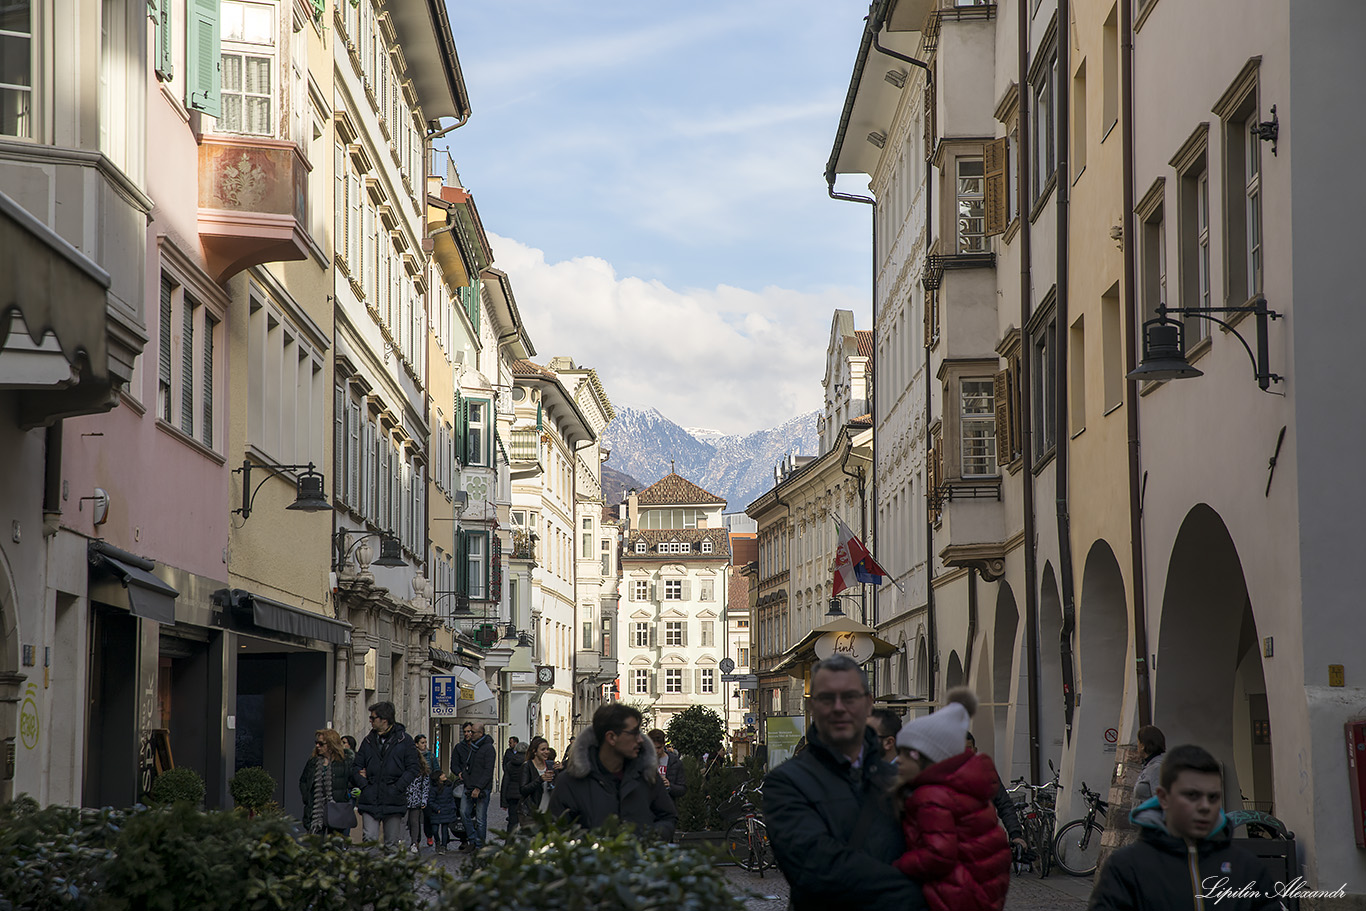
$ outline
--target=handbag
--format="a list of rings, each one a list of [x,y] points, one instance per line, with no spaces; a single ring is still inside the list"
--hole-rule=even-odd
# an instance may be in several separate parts
[[[338,829],[349,829],[354,827],[356,823],[356,813],[354,803],[347,801],[328,800],[326,804],[326,823],[329,828]]]

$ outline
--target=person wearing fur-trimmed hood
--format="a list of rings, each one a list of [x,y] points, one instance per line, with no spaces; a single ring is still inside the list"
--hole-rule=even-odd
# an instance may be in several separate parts
[[[628,824],[667,840],[672,838],[677,820],[675,805],[658,773],[654,747],[642,730],[642,716],[638,710],[620,703],[608,703],[596,711],[590,728],[579,734],[570,749],[565,769],[556,782],[549,808],[550,812],[590,829],[600,826],[613,816]]]

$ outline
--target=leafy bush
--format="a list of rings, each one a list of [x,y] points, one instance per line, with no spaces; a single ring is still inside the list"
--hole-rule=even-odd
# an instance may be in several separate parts
[[[706,775],[702,773],[703,766],[698,759],[691,756],[683,756],[683,762],[689,785],[687,792],[676,801],[678,816],[678,831],[685,832],[723,831],[742,814],[742,802],[731,797],[736,788],[751,776],[747,767],[725,767],[708,763]]]
[[[112,857],[111,846],[119,835],[126,814],[106,808],[98,811],[59,807],[40,808],[32,798],[21,797],[0,809],[0,911],[12,911],[19,908],[46,911],[50,909],[86,909],[92,907],[100,867]],[[22,903],[13,903],[16,897],[22,897]]]
[[[189,768],[175,768],[163,772],[154,779],[149,796],[152,801],[158,804],[170,804],[184,802],[196,807],[200,805],[206,793],[204,781],[197,772]]]
[[[442,911],[541,911],[550,907],[560,911],[637,911],[649,908],[667,908],[671,911],[740,911],[743,907],[707,853],[669,845],[642,841],[629,829],[610,824],[589,833],[548,819],[534,834],[516,833],[503,848],[481,855],[480,861],[438,907]]]
[[[668,725],[667,734],[669,742],[681,755],[700,758],[704,755],[714,755],[720,750],[725,734],[725,724],[720,715],[705,706],[694,705],[673,716]]]
[[[247,767],[238,771],[229,781],[229,789],[235,806],[256,813],[272,805],[276,782],[268,772],[260,767]]]

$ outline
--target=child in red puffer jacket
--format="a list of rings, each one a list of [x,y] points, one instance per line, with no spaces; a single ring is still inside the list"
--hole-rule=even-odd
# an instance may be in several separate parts
[[[976,696],[966,687],[949,691],[945,706],[938,711],[905,723],[897,737],[899,778],[893,794],[901,802],[906,851],[893,865],[921,884],[927,901],[933,911],[1002,911],[1008,887],[1011,856],[1008,839],[991,802],[999,782],[992,760],[984,754],[964,751],[969,721],[978,704]]]

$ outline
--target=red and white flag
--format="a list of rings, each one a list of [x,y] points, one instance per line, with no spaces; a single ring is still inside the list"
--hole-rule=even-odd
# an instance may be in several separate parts
[[[870,552],[856,535],[849,529],[847,525],[837,518],[838,532],[838,544],[835,555],[834,577],[832,584],[832,595],[837,595],[857,582],[879,585],[883,583],[883,578],[890,575],[875,560]]]

